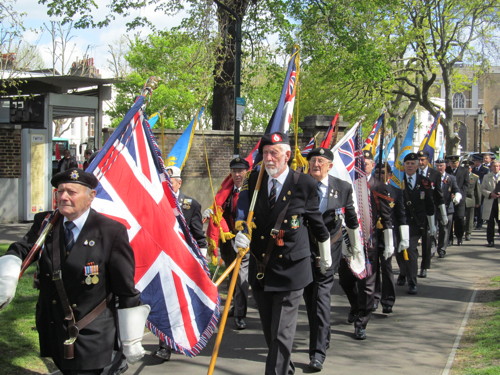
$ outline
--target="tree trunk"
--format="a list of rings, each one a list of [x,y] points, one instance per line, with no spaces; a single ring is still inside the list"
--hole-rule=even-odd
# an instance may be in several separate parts
[[[233,130],[235,121],[235,107],[234,88],[235,66],[236,42],[236,30],[237,20],[226,10],[219,6],[217,8],[217,14],[219,29],[220,44],[216,52],[216,61],[214,71],[214,81],[212,111],[212,126],[213,130]],[[224,2],[227,7],[235,12],[242,21],[249,4],[249,0],[233,0]]]

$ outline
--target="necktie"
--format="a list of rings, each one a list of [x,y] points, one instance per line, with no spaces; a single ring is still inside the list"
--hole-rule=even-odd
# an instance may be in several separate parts
[[[408,178],[409,187],[412,189],[413,189],[413,178],[414,177],[410,176]]]
[[[68,221],[64,223],[65,227],[65,248],[67,252],[69,252],[73,246],[75,241],[74,236],[72,231],[76,226],[72,221]]]
[[[321,188],[322,184],[321,182],[318,182],[317,185],[318,201],[319,205],[319,209],[321,213],[324,213],[325,209],[323,202],[324,201],[323,197],[323,193]]]
[[[273,210],[276,199],[276,179],[271,179],[272,185],[269,196],[269,203],[271,210],[272,208]]]

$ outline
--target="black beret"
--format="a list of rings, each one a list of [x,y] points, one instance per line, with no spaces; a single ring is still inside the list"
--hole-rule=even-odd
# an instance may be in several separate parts
[[[244,159],[240,157],[237,157],[230,161],[230,168],[233,169],[249,169],[250,167],[249,162]]]
[[[319,147],[310,151],[308,155],[307,156],[307,160],[309,160],[313,157],[320,156],[325,158],[331,161],[333,161],[334,157],[333,152],[327,148]]]
[[[418,156],[417,153],[411,153],[407,154],[404,158],[404,161],[403,162],[409,161],[413,161],[418,160]]]
[[[287,135],[280,132],[274,132],[276,133],[272,133],[266,134],[261,138],[259,146],[259,151],[262,155],[263,149],[263,147],[267,145],[284,144],[289,144],[289,139]]]
[[[363,156],[366,160],[367,159],[373,160],[373,155],[370,151],[366,150],[364,150],[363,152]]]
[[[83,185],[93,189],[97,188],[98,181],[94,174],[86,172],[81,169],[72,168],[62,172],[61,172],[52,177],[51,182],[52,186],[56,188],[63,183],[75,183]]]
[[[449,155],[451,156],[446,156],[446,159],[453,162],[459,161],[460,157],[457,155]]]
[[[419,150],[417,154],[419,158],[420,157],[425,157],[429,158],[429,156],[430,156],[428,152],[424,150]]]
[[[446,161],[443,159],[438,159],[433,163],[436,164],[446,164]]]

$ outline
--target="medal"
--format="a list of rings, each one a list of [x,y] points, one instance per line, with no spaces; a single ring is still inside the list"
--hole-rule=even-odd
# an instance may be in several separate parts
[[[85,284],[87,285],[91,285],[92,282],[91,277],[89,274],[85,279]]]
[[[94,285],[98,283],[99,281],[99,277],[97,275],[93,275],[91,278],[92,285],[93,283]]]
[[[290,223],[292,229],[296,229],[299,228],[300,224],[298,217],[298,215],[292,215]]]
[[[93,262],[89,262],[84,268],[85,284],[88,285],[94,285],[98,283],[99,281],[99,276],[98,278],[99,270],[99,266],[94,264]]]

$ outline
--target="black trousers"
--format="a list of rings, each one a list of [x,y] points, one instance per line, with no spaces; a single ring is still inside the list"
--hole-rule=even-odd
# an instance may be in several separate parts
[[[355,277],[349,267],[346,260],[342,257],[339,267],[339,283],[346,294],[350,305],[351,312],[358,314],[353,326],[357,327],[366,328],[371,316],[374,300],[376,273],[376,269],[373,268],[368,276],[361,280]],[[370,248],[367,252],[370,263],[374,264],[378,256],[378,252],[376,248]]]
[[[291,355],[296,328],[298,312],[300,301],[303,295],[303,289],[291,291],[275,292],[268,292],[264,291],[260,288],[251,288],[257,304],[263,331],[267,345],[269,349],[266,361],[265,371],[265,375],[290,375],[295,373],[295,367],[291,359]]]
[[[423,229],[415,225],[409,225],[410,233],[409,246],[407,250],[409,260],[405,261],[403,258],[403,252],[396,253],[396,257],[398,264],[400,268],[400,275],[405,276],[408,282],[408,285],[417,285],[418,261],[418,242],[420,238],[427,236],[427,222]],[[422,240],[422,247],[427,246],[428,241]]]
[[[499,210],[498,207],[498,199],[495,199],[493,203],[492,208],[490,214],[489,220],[487,221],[487,225],[486,236],[488,243],[493,243],[495,238],[495,224],[497,224],[498,230],[500,234],[500,221],[498,217]]]

